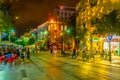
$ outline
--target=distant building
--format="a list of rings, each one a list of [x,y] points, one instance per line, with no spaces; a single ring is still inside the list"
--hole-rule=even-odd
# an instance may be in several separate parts
[[[12,3],[20,0],[3,0],[5,4],[6,3]]]
[[[65,22],[70,20],[71,18],[71,16],[76,15],[76,12],[75,7],[62,6],[59,6],[55,7],[52,11],[52,15],[56,21],[64,21]]]
[[[61,30],[60,23],[58,22],[52,21],[54,22],[48,21],[47,21],[42,24],[38,26],[38,38],[39,40],[43,40],[48,38],[50,42],[51,41],[56,42],[56,40],[58,40],[62,37],[60,36]]]

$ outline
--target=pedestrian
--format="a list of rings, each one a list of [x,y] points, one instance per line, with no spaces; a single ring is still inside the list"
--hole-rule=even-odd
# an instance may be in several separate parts
[[[12,56],[10,49],[8,49],[8,51],[6,55],[7,64],[8,66],[12,66],[13,59]]]
[[[18,55],[14,53],[14,60],[15,64],[18,63],[19,56]],[[20,54],[20,53],[19,52],[19,54]]]
[[[17,53],[13,52],[12,51],[11,58],[11,62],[13,67],[15,63],[16,62],[15,58],[15,54]]]
[[[35,50],[36,49],[32,48],[32,52],[34,55],[35,51]]]
[[[62,48],[61,52],[62,56],[65,56],[65,52]]]
[[[72,59],[75,59],[76,57],[76,49],[74,47],[72,55]]]
[[[87,60],[87,55],[88,51],[87,48],[84,48],[82,52],[82,60],[85,61]]]
[[[23,49],[21,52],[20,58],[21,56],[21,63],[23,64],[24,63],[25,51]]]
[[[78,57],[80,53],[80,49],[78,47],[76,53],[77,53],[76,56]]]
[[[20,50],[18,48],[16,52],[18,57],[20,56]]]
[[[49,48],[49,52],[52,56],[53,52],[53,47],[51,45]]]
[[[1,49],[0,50],[0,68],[2,68],[2,64],[4,60],[2,56]]]
[[[30,51],[28,47],[27,51],[26,56],[27,54],[27,61],[29,64],[30,60]]]

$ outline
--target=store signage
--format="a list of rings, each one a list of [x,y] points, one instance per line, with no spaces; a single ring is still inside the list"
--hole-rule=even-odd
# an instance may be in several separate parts
[[[110,35],[107,37],[108,41],[111,41],[112,39],[112,35]]]

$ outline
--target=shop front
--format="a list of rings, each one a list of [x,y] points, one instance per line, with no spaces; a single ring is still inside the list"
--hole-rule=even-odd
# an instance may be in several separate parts
[[[111,42],[110,40],[110,45],[108,40],[105,40],[104,45],[104,49],[105,51],[109,51],[109,44],[110,46],[111,54],[116,56],[120,56],[120,36],[113,35],[112,38]]]

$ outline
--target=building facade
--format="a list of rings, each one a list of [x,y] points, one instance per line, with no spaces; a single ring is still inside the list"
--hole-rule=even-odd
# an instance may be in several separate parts
[[[76,15],[76,12],[75,7],[62,6],[59,6],[55,7],[52,11],[52,15],[55,19],[57,21],[64,21],[65,22],[70,20],[71,18],[71,16]]]

